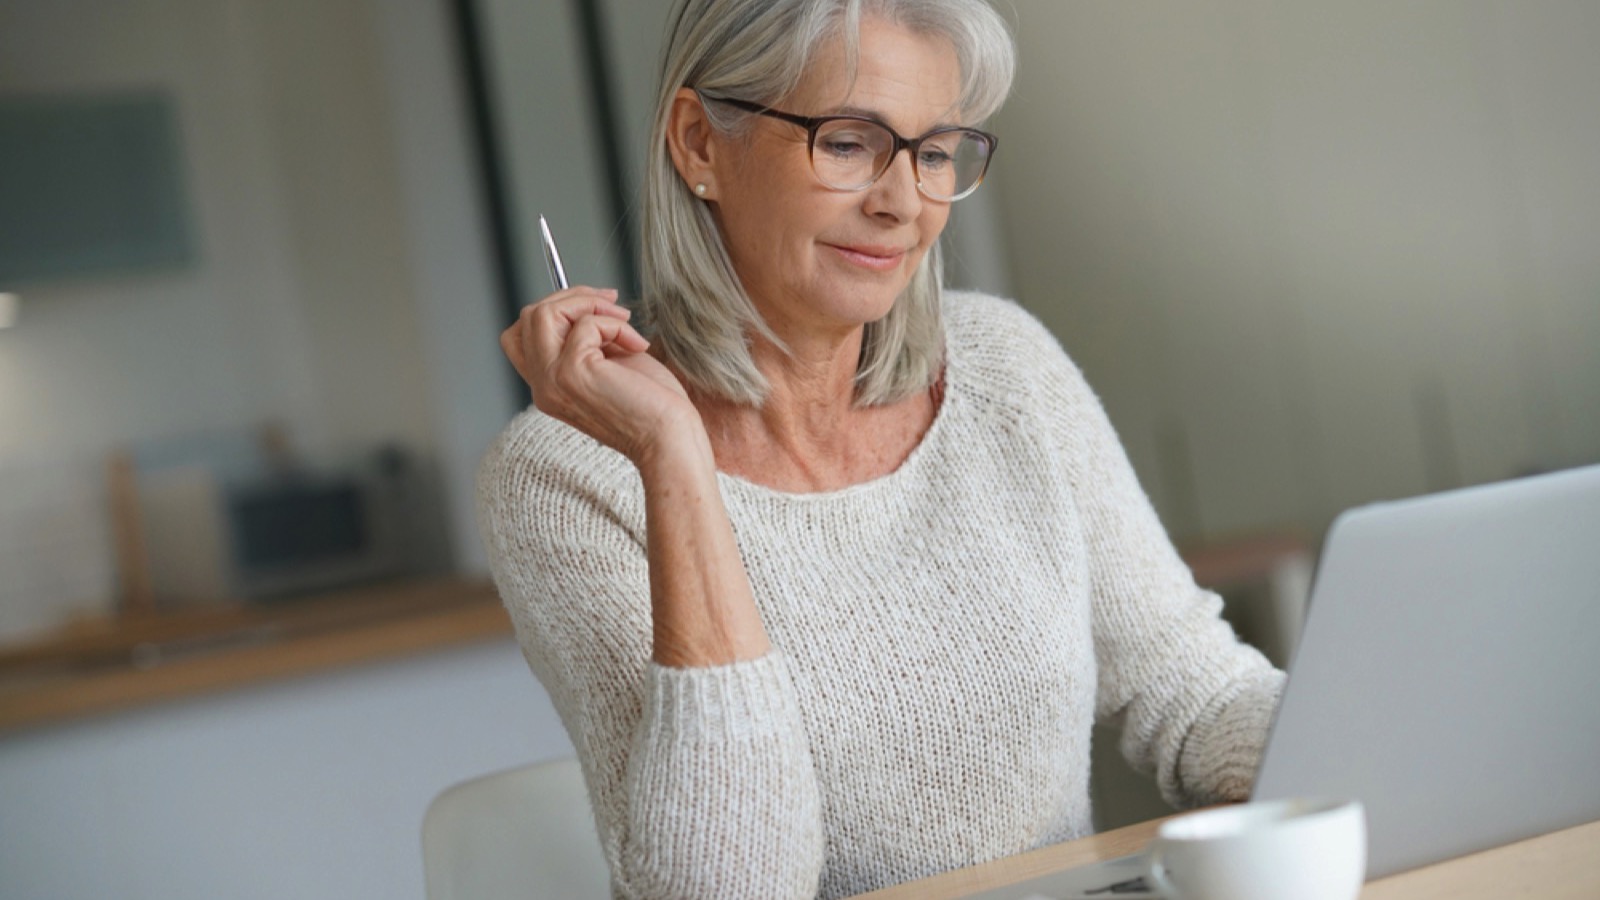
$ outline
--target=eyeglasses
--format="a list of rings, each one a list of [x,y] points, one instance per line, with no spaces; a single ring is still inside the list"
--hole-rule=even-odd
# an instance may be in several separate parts
[[[904,138],[880,120],[858,115],[801,116],[776,110],[750,101],[699,94],[702,98],[797,125],[807,130],[808,153],[812,169],[822,185],[838,191],[862,191],[874,183],[889,169],[900,149],[909,149],[918,189],[931,200],[952,202],[970,195],[981,184],[997,146],[996,136],[979,130],[956,126],[936,128],[916,138]]]

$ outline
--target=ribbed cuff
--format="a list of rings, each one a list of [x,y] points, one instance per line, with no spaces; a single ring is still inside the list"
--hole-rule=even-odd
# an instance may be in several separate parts
[[[1179,761],[1188,801],[1197,804],[1248,800],[1259,768],[1269,730],[1284,684],[1282,672],[1272,671],[1256,676],[1220,708],[1213,717],[1197,726],[1196,732],[1185,745]]]
[[[758,659],[704,668],[673,668],[651,663],[647,677],[644,713],[657,737],[677,741],[708,742],[747,739],[785,733],[798,726],[800,720],[787,660],[775,650]]]

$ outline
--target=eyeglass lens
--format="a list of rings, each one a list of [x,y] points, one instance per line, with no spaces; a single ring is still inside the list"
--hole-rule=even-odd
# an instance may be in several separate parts
[[[811,161],[817,177],[827,186],[841,190],[860,190],[875,181],[889,166],[896,141],[892,133],[876,123],[852,119],[834,119],[819,125],[811,150]],[[990,150],[989,142],[980,134],[964,128],[926,135],[914,149],[915,165],[921,190],[930,197],[943,200],[962,196],[975,187],[984,174]]]

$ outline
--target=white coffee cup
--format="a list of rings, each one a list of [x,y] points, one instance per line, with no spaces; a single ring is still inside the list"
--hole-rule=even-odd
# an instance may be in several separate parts
[[[1169,900],[1356,900],[1365,876],[1367,836],[1364,809],[1359,801],[1292,799],[1209,809],[1164,821],[1148,847],[1147,882]]]

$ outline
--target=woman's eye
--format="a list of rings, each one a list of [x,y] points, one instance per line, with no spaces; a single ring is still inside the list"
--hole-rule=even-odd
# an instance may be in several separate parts
[[[831,157],[843,159],[865,154],[869,152],[865,144],[858,136],[850,135],[832,135],[819,142],[821,146]]]
[[[940,148],[921,148],[918,157],[918,164],[920,169],[927,171],[938,170],[950,164],[952,160],[952,155]]]

